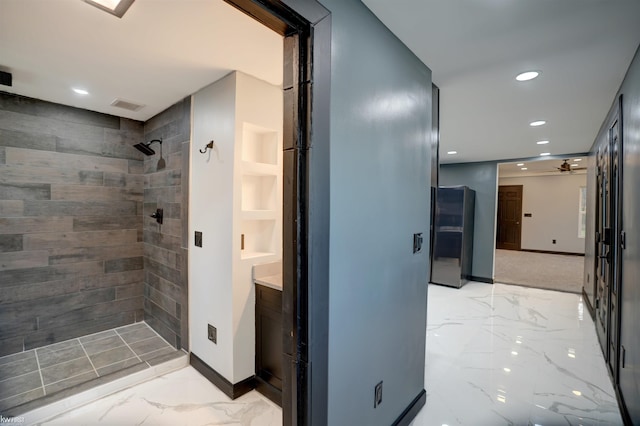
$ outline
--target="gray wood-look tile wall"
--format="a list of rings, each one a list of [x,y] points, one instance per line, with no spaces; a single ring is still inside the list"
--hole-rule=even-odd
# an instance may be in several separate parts
[[[166,162],[166,168],[157,171],[160,147],[157,143],[151,146],[157,153],[144,159],[144,203],[143,226],[144,252],[144,309],[145,321],[171,344],[178,348],[188,347],[188,312],[187,247],[188,191],[190,127],[190,98],[186,98],[144,123],[144,140],[162,139],[162,154]],[[164,214],[163,224],[159,225],[150,215],[161,207]]]
[[[182,162],[178,157],[176,168],[166,172],[144,175],[145,165],[142,154],[132,147],[150,134],[141,122],[23,97],[0,93],[0,356],[143,320],[145,310],[177,315],[180,323],[181,305],[166,310],[166,301],[154,293],[145,304],[143,257],[145,253],[143,239],[143,200],[146,196],[147,178],[153,177],[166,184],[178,182],[178,186],[158,196],[156,202],[164,201],[164,194],[173,203],[183,195],[179,185]],[[158,279],[168,280],[160,268],[175,268],[184,256],[179,244],[175,247],[160,233],[148,239],[163,241],[156,251],[148,250],[149,266]],[[168,155],[180,153],[177,143],[169,143],[164,146]],[[181,276],[179,268],[167,275],[172,278]],[[180,220],[180,213],[168,217],[171,230],[171,220]],[[145,218],[145,230],[154,226]],[[170,284],[181,288],[181,279]],[[164,211],[180,212],[179,206]],[[167,237],[181,240],[179,233]]]

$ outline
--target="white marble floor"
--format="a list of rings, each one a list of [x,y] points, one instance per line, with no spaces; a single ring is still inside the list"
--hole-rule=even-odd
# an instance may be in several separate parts
[[[470,283],[460,289],[430,285],[428,299],[427,353],[425,387],[428,396],[426,406],[413,422],[414,426],[469,425],[474,426],[513,425],[545,426],[568,425],[623,425],[615,396],[596,337],[594,325],[579,295],[509,285]]]
[[[165,426],[193,426],[216,425],[261,426],[278,426],[282,424],[282,413],[279,407],[255,391],[249,393],[232,401],[192,367],[187,367],[180,370],[151,380],[147,382],[109,396],[39,424],[49,426],[79,426],[83,425],[128,426],[132,425]]]
[[[578,295],[516,286],[470,283],[460,289],[429,285],[426,374],[427,405],[413,422],[413,426],[490,426],[623,425],[614,394],[597,341],[592,320]],[[251,426],[282,425],[282,414],[278,407],[254,391],[234,401],[230,400],[196,371],[189,367],[118,393],[45,422],[46,426],[105,425],[244,425]]]

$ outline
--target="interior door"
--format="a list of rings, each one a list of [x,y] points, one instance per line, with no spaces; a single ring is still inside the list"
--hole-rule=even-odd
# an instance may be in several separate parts
[[[622,150],[619,129],[619,122],[617,118],[608,131],[611,153],[611,207],[612,243],[609,248],[610,254],[609,259],[610,275],[609,318],[609,327],[608,340],[609,354],[608,365],[615,382],[618,383],[619,364],[619,342],[620,332],[619,328],[620,320],[619,310],[620,298],[621,257],[620,252],[620,233],[622,228],[621,185],[621,165],[622,161],[621,154]]]
[[[522,193],[523,189],[522,185],[504,185],[499,186],[498,195],[496,246],[498,249],[521,250],[521,229],[522,207]]]
[[[610,195],[610,148],[609,143],[603,143],[598,150],[597,159],[597,195],[596,242],[597,246],[596,289],[595,311],[596,315],[596,331],[606,360],[609,361],[609,346],[608,342],[609,322],[609,303],[611,262],[613,254],[611,251],[612,239],[610,211],[611,202]]]

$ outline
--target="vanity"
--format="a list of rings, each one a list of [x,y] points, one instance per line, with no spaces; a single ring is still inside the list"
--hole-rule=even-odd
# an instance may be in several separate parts
[[[255,329],[256,343],[255,371],[256,389],[275,403],[281,406],[282,402],[283,352],[282,319],[282,265],[280,261],[253,266],[252,275],[255,286],[256,301],[255,306]]]

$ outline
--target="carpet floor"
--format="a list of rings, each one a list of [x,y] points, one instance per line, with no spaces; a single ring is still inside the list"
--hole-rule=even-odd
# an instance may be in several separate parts
[[[584,256],[564,255],[508,250],[496,250],[495,261],[495,282],[509,284],[513,284],[581,294],[583,285]]]

